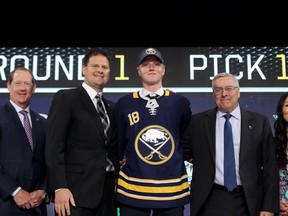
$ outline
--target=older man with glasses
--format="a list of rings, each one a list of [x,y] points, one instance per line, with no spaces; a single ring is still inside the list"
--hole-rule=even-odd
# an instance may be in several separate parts
[[[275,147],[273,143],[273,137],[271,128],[268,117],[262,114],[246,110],[240,106],[238,101],[240,97],[240,87],[237,79],[234,75],[227,73],[220,73],[214,77],[212,81],[213,97],[216,104],[215,108],[198,113],[192,116],[189,127],[185,134],[185,154],[187,158],[193,159],[193,176],[191,182],[191,204],[190,206],[191,216],[221,216],[225,215],[242,216],[271,216],[279,211],[279,189],[278,172]]]

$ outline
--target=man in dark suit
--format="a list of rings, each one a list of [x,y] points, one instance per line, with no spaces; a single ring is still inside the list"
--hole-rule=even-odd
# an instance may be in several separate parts
[[[238,101],[240,97],[240,89],[238,79],[234,76],[228,73],[220,73],[214,77],[212,83],[213,93],[213,97],[217,106],[216,108],[192,115],[191,123],[187,131],[186,138],[185,153],[187,158],[192,159],[193,167],[193,173],[191,183],[191,204],[190,206],[191,216],[226,216],[230,215],[237,216],[271,216],[279,210],[279,189],[278,172],[275,148],[273,141],[271,127],[267,117],[259,113],[248,111],[239,106]],[[232,114],[230,120],[232,127],[235,165],[231,167],[236,168],[235,175],[235,184],[232,188],[228,189],[226,185],[226,181],[224,163],[224,126],[226,114]]]
[[[45,147],[45,129],[46,119],[34,112],[30,108],[30,99],[35,90],[36,85],[31,71],[23,67],[18,67],[9,74],[7,85],[10,97],[10,101],[6,104],[0,107],[0,216],[43,216],[47,215],[46,204],[44,200],[46,194],[45,165],[45,157],[44,153]],[[32,125],[32,139],[30,143],[24,129],[24,117],[20,112],[23,110],[27,111],[29,118],[29,124]]]
[[[113,112],[114,103],[103,98],[104,105],[105,107],[103,117],[108,117],[108,123],[110,126],[106,136],[96,104],[96,97],[99,93],[102,97],[102,91],[110,77],[110,60],[107,54],[100,50],[92,50],[84,56],[82,70],[85,77],[83,84],[75,89],[61,90],[56,93],[53,99],[48,115],[47,130],[46,161],[48,176],[48,187],[55,192],[55,210],[57,214],[63,216],[67,215],[78,216],[112,216],[117,215],[117,209],[114,201],[116,173],[119,169],[119,161],[117,157],[116,134]]]

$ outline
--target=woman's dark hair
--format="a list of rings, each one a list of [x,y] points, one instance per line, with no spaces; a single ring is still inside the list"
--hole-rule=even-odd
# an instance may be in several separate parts
[[[277,118],[275,122],[274,123],[274,142],[276,146],[276,148],[278,159],[279,165],[282,166],[286,164],[287,162],[286,154],[287,144],[287,123],[283,116],[283,106],[287,97],[288,97],[288,92],[287,92],[283,94],[282,95],[279,100],[277,106],[276,115],[277,113]]]

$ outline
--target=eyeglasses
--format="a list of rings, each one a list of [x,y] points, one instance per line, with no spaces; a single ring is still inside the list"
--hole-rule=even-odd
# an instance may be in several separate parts
[[[224,90],[227,94],[231,94],[234,93],[235,90],[239,88],[240,87],[234,86],[235,87],[231,86],[228,86],[223,88],[221,87],[215,87],[213,90],[213,92],[217,95],[224,93],[223,92]]]

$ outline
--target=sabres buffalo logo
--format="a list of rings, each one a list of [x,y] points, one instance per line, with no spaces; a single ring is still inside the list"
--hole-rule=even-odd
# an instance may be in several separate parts
[[[155,165],[163,164],[164,163],[170,159],[174,152],[175,146],[174,140],[172,136],[169,131],[165,128],[161,126],[157,125],[151,125],[141,130],[139,134],[137,136],[135,142],[135,148],[138,155],[144,162]]]

